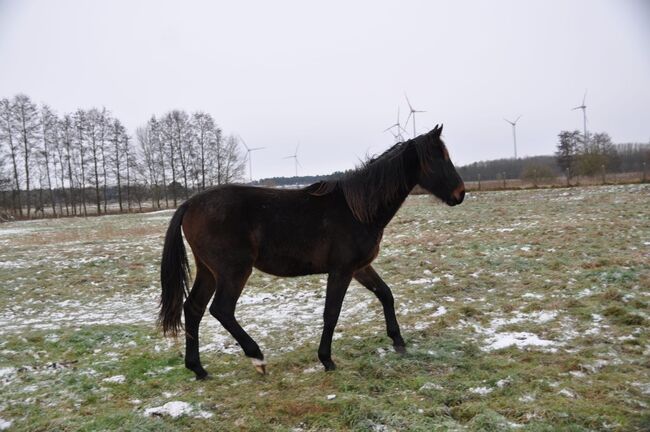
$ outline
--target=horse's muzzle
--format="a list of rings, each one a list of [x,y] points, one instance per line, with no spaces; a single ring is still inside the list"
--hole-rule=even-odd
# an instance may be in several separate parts
[[[447,204],[451,206],[454,206],[462,203],[464,199],[465,195],[465,190],[464,185],[462,182],[452,193],[450,198],[447,200]]]

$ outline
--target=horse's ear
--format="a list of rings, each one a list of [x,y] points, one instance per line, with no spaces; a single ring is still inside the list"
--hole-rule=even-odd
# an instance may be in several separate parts
[[[442,125],[440,125],[436,124],[436,125],[432,131],[432,133],[434,136],[439,137],[441,133],[442,129]]]
[[[440,124],[438,132],[439,136],[442,132],[443,128],[443,124]]]

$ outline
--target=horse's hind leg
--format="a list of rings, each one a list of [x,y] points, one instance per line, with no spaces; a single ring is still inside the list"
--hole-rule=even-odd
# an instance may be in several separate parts
[[[242,348],[246,356],[250,358],[257,371],[262,374],[266,373],[264,357],[258,345],[246,332],[240,325],[235,317],[235,310],[237,301],[252,270],[250,266],[240,271],[222,271],[217,273],[217,291],[214,299],[210,307],[210,312],[237,341]]]
[[[355,272],[354,278],[365,287],[374,293],[382,304],[386,323],[387,333],[389,337],[393,340],[393,345],[396,352],[401,353],[406,352],[405,343],[401,335],[400,329],[396,318],[394,306],[394,299],[391,291],[388,286],[369,264],[368,266]]]
[[[189,295],[184,304],[185,327],[186,333],[186,345],[185,366],[196,374],[196,379],[205,379],[208,374],[202,366],[199,355],[199,325],[209,301],[215,291],[215,281],[210,271],[196,258],[197,274],[192,288]]]

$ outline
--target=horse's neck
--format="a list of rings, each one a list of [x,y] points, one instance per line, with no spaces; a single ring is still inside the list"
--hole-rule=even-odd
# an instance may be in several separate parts
[[[388,202],[383,203],[379,208],[373,223],[379,228],[383,230],[393,218],[417,183],[414,176],[410,176],[408,179],[407,184],[395,195],[393,199]]]

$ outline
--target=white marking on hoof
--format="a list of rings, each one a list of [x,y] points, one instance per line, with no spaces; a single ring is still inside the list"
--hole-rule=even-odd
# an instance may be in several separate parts
[[[260,360],[255,358],[251,358],[252,363],[256,370],[256,371],[262,375],[266,375],[266,361],[264,360]]]

